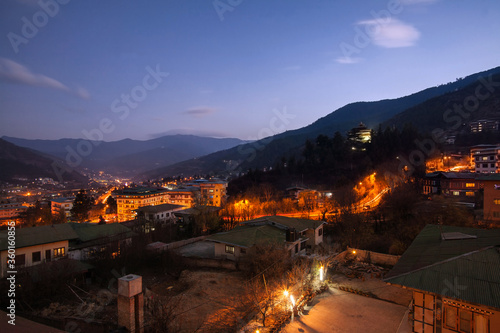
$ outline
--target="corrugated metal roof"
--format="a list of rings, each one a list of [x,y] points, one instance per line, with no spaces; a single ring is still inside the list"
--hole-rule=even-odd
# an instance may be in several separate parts
[[[286,239],[286,235],[284,230],[268,225],[253,226],[249,225],[237,227],[230,231],[216,234],[209,236],[207,240],[244,247],[250,247],[257,244],[270,243],[275,242],[280,243],[284,243]]]
[[[15,247],[18,248],[50,243],[78,238],[78,235],[69,224],[58,224],[54,225],[37,226],[26,228],[16,228],[15,233]],[[0,250],[6,250],[8,247],[8,230],[4,230],[0,232]]]
[[[95,240],[114,236],[121,235],[125,238],[131,237],[135,234],[127,227],[119,223],[101,224],[103,225],[84,223],[68,223],[73,229],[76,233],[80,242],[87,242]]]
[[[260,218],[254,219],[243,223],[244,225],[259,224],[264,223],[272,225],[279,224],[285,227],[292,228],[296,229],[296,231],[301,232],[308,229],[316,229],[326,222],[315,220],[305,219],[301,219],[289,217],[281,216],[266,216]]]
[[[384,280],[391,283],[438,294],[467,302],[486,305],[500,309],[500,229],[489,230],[443,226],[428,225],[417,237]],[[476,238],[453,240],[442,240],[440,236],[442,232],[458,232],[478,237]]]

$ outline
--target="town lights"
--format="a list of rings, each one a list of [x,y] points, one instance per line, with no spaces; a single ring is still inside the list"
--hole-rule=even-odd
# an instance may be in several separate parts
[[[288,297],[289,293],[287,290],[283,290],[285,291],[283,292],[285,297]]]
[[[352,250],[352,254],[355,255],[356,254],[356,250]]]
[[[320,281],[323,281],[324,277],[324,268],[325,267],[321,266],[320,265],[319,274]]]

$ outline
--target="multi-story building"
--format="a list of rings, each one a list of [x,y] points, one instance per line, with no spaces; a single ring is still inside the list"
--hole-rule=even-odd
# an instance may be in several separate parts
[[[480,181],[481,185],[484,190],[483,195],[483,216],[485,220],[492,221],[500,222],[500,174],[492,174],[490,175],[485,175],[478,177],[478,181]]]
[[[118,220],[121,221],[129,220],[135,218],[135,210],[141,207],[161,204],[165,203],[169,203],[169,197],[168,190],[159,188],[139,187],[127,188],[120,190],[116,190],[112,192],[112,195],[115,199],[117,203]]]
[[[477,173],[494,173],[499,172],[500,160],[499,161],[500,151],[500,145],[477,145],[470,148],[471,160],[471,168]]]
[[[470,130],[472,133],[476,133],[486,131],[491,131],[489,132],[498,131],[499,129],[499,123],[497,120],[485,119],[481,119],[483,120],[479,120],[471,122],[470,123]]]
[[[19,203],[7,203],[3,204],[0,204],[0,224],[4,221],[6,221],[18,218],[19,214],[27,210],[29,208]]]
[[[434,173],[427,174],[424,181],[423,193],[427,195],[434,194],[442,194],[446,196],[450,196],[459,198],[466,197],[474,198],[477,192],[480,188],[480,182],[478,181],[475,173],[461,172],[432,172]]]
[[[185,206],[185,208],[189,208],[194,206],[200,193],[200,188],[192,186],[192,187],[174,189],[172,190],[168,190],[167,195],[167,200],[169,200],[165,202],[172,204]]]
[[[59,216],[62,209],[65,212],[66,218],[70,218],[71,214],[71,209],[73,208],[74,198],[67,198],[64,197],[60,198],[56,198],[51,200],[51,210],[52,216]]]
[[[207,205],[219,207],[224,203],[226,198],[226,194],[227,182],[219,181],[206,181],[208,182],[203,182],[199,184],[200,189],[201,193],[201,198],[205,201]]]

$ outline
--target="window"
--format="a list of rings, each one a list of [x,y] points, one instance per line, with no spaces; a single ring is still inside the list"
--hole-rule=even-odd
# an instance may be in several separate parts
[[[450,329],[456,329],[457,325],[457,310],[459,309],[452,307],[448,306],[444,306],[444,327]]]
[[[322,236],[323,232],[323,230],[321,227],[318,231],[318,236]]]
[[[20,266],[25,265],[25,254],[20,254],[22,255],[16,255],[15,258],[15,264],[16,266]]]
[[[54,254],[54,258],[61,257],[63,257],[65,254],[65,248],[63,247],[59,248],[57,248],[53,250]]]
[[[488,166],[488,164],[487,163],[483,163],[482,166],[483,168],[487,168]]]
[[[483,156],[482,159],[484,161],[488,160],[488,157],[487,156]]]
[[[459,327],[461,332],[468,333],[472,332],[472,312],[465,310],[460,309],[460,323]]]
[[[246,254],[246,249],[242,248],[240,250],[241,255],[242,254]]]
[[[51,261],[51,250],[49,249],[50,250],[46,250],[45,253],[45,259],[47,262]]]
[[[468,188],[475,187],[475,183],[466,183],[466,187]]]
[[[474,313],[474,332],[477,333],[488,333],[488,317],[485,316],[480,314]]]
[[[452,192],[454,196],[459,196],[460,194],[460,192],[458,191],[454,191]]]
[[[32,263],[39,262],[41,261],[41,252],[39,251],[35,252],[33,252],[32,255]]]
[[[496,205],[500,205],[500,199],[494,199],[494,204]]]
[[[228,245],[226,245],[225,248],[225,252],[231,254],[235,255],[234,254],[234,250],[235,252],[234,246]]]
[[[466,196],[472,197],[476,195],[475,194],[473,191],[467,191],[466,194]]]

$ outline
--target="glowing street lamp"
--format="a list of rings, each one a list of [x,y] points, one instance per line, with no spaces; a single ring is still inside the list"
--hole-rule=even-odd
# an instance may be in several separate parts
[[[323,281],[324,277],[324,268],[325,267],[321,266],[320,265],[319,276],[320,281]]]

